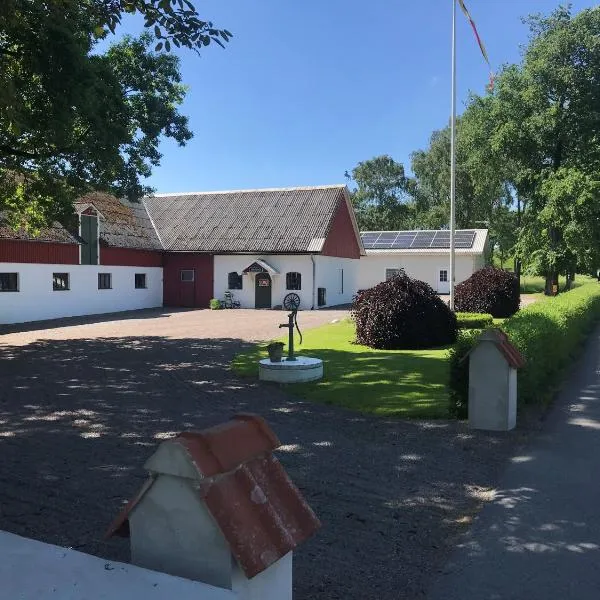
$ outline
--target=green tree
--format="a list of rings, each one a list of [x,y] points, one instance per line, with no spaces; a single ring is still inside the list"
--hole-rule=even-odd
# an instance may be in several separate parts
[[[458,228],[470,228],[493,223],[495,212],[511,202],[499,172],[490,161],[490,157],[483,150],[486,146],[485,134],[479,121],[479,115],[465,115],[457,121],[457,159],[456,182],[456,223]],[[411,155],[412,167],[415,177],[415,199],[419,221],[423,227],[435,228],[448,226],[450,211],[450,129],[446,128],[435,132],[431,136],[429,149],[416,151]]]
[[[215,29],[210,22],[201,20],[192,5],[186,0],[13,0],[6,0],[0,4],[0,209],[8,209],[13,221],[35,227],[72,212],[72,199],[88,189],[106,190],[134,198],[146,191],[140,179],[149,175],[153,167],[159,164],[158,142],[162,136],[171,137],[183,145],[191,136],[186,119],[177,111],[186,91],[181,84],[177,58],[170,54],[171,44],[197,50],[215,41],[222,45],[232,36],[228,31]],[[123,14],[139,12],[152,32],[137,40],[126,38],[103,54],[95,52],[98,41],[115,31]]]
[[[382,155],[359,163],[352,171],[352,175],[347,177],[354,180],[356,186],[352,193],[352,200],[356,213],[358,223],[360,230],[400,230],[412,226],[412,206],[410,193],[411,181],[406,177],[403,165],[395,161],[389,155]]]
[[[531,31],[531,37],[520,64],[505,67],[498,77],[493,93],[485,99],[473,99],[480,110],[484,111],[488,124],[488,146],[500,162],[505,161],[511,164],[512,182],[519,197],[526,199],[517,247],[517,254],[533,269],[546,276],[546,293],[551,293],[560,273],[572,274],[577,264],[581,269],[594,270],[600,263],[600,221],[596,207],[600,183],[600,78],[600,8],[587,9],[572,17],[570,7],[563,6],[548,16],[534,15],[527,20]]]

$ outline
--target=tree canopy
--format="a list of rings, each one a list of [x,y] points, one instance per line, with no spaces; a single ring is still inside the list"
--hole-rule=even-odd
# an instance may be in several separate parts
[[[592,272],[600,265],[600,7],[587,9],[573,16],[569,6],[561,6],[548,16],[534,15],[524,19],[530,30],[529,44],[524,48],[521,63],[504,66],[496,78],[494,87],[483,96],[472,95],[457,124],[457,223],[459,227],[473,227],[485,222],[503,261],[512,253],[531,271],[546,276],[548,289],[557,282],[557,273]],[[446,128],[433,133],[428,149],[414,152],[411,157],[414,176],[402,190],[410,195],[402,200],[403,210],[408,211],[419,228],[446,226],[448,222],[450,177],[450,131]],[[379,204],[371,202],[372,209],[377,212]]]
[[[353,169],[351,178],[357,184],[351,195],[359,226],[363,230],[371,230],[402,229],[410,222],[411,214],[410,197],[409,193],[410,183],[405,174],[403,165],[395,161],[388,155],[382,155],[360,163]]]
[[[169,53],[173,45],[197,51],[213,42],[223,45],[232,37],[228,31],[214,28],[211,22],[200,19],[192,4],[186,0],[6,0],[0,5],[0,209],[6,209],[15,223],[37,226],[72,212],[72,201],[78,194],[91,189],[108,191],[135,199],[148,190],[142,182],[160,162],[159,142],[162,137],[170,137],[183,146],[192,136],[187,120],[178,110],[186,94],[181,81],[178,58]],[[142,13],[148,32],[137,39],[125,37],[101,54],[96,52],[97,42],[115,32],[124,13]]]

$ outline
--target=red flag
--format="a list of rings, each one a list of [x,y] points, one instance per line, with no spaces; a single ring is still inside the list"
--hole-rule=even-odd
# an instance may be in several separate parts
[[[486,62],[491,70],[491,66],[487,52],[482,40],[478,32],[476,25],[469,12],[465,5],[464,0],[458,0],[459,5],[469,22],[473,30],[476,39],[483,57]],[[490,80],[489,87],[490,91],[493,90],[494,84],[494,76],[493,72],[490,72]]]

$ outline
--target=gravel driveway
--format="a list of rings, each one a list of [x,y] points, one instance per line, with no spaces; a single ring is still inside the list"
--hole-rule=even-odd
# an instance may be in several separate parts
[[[200,428],[222,421],[239,411],[258,412],[268,420],[284,444],[278,455],[323,522],[323,529],[295,555],[295,599],[414,599],[424,597],[430,577],[442,567],[449,550],[497,478],[513,443],[507,435],[472,432],[458,423],[387,420],[296,400],[282,389],[236,378],[228,368],[231,358],[252,339],[276,337],[283,313],[248,311],[164,313],[146,310],[119,321],[112,317],[92,323],[5,334],[0,340],[0,529],[89,552],[111,559],[128,560],[127,540],[101,540],[106,527],[126,499],[133,494],[146,476],[141,467],[158,442],[185,428]],[[307,328],[347,314],[341,310],[300,314],[300,322]]]

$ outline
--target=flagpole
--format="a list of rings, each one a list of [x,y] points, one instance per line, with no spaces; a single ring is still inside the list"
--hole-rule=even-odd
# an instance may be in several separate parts
[[[452,0],[453,7],[452,28],[452,86],[451,115],[451,166],[450,199],[450,266],[449,270],[450,290],[450,309],[454,312],[455,304],[454,292],[455,282],[455,205],[456,183],[456,0]]]

